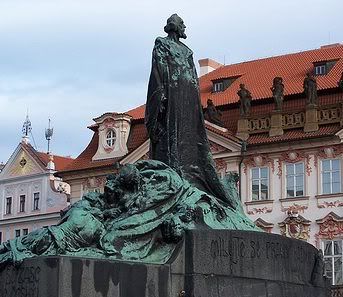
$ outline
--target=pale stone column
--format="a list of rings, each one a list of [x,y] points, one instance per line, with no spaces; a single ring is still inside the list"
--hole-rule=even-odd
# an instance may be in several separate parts
[[[284,131],[282,127],[282,112],[278,111],[273,111],[271,115],[271,122],[270,126],[269,135],[270,137],[283,135],[284,133]]]
[[[319,127],[318,120],[318,107],[315,105],[308,105],[306,108],[305,121],[304,132],[311,132],[318,131]]]
[[[237,130],[236,137],[237,137],[243,140],[247,140],[249,137],[249,120],[246,118],[240,118],[238,121],[237,126]]]

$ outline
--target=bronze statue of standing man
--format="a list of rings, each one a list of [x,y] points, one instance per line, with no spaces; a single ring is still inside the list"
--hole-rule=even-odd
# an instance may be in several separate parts
[[[206,133],[202,108],[200,100],[198,78],[193,60],[193,52],[179,39],[186,38],[184,21],[176,14],[172,14],[163,30],[169,35],[156,39],[152,55],[152,66],[148,88],[145,118],[145,122],[150,139],[150,158],[161,161],[170,166],[194,186],[224,201],[230,202],[216,173]]]

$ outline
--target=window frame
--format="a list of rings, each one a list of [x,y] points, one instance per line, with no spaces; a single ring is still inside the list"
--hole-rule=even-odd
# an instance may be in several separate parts
[[[34,192],[33,195],[33,208],[34,212],[36,210],[40,210],[40,192]],[[38,198],[36,199],[35,193],[36,194],[38,194]],[[37,200],[37,204],[36,202]]]
[[[114,129],[108,129],[106,132],[105,138],[105,142],[108,147],[114,147],[114,146],[116,142],[117,137],[116,133]],[[111,134],[110,138],[109,135],[109,134]]]
[[[327,74],[327,64],[325,63],[321,63],[323,64],[319,64],[315,65],[314,69],[314,73],[316,76],[325,75]]]
[[[267,166],[263,166],[261,167],[255,167],[251,168],[250,172],[251,176],[250,183],[250,189],[251,201],[265,201],[270,200],[270,176],[269,167]],[[267,192],[266,199],[261,199],[262,193],[262,185],[261,180],[266,180],[267,182]],[[258,182],[259,191],[258,192],[258,199],[254,199],[253,196],[253,183],[256,179]],[[267,177],[262,177],[261,172],[262,169],[266,169],[267,171]],[[254,178],[253,175],[253,170],[255,170],[258,169],[258,178]]]
[[[8,196],[7,198],[6,196],[5,205],[5,215],[8,215],[12,214],[13,199],[12,196]],[[10,203],[7,202],[10,201]],[[9,208],[8,206],[9,204]]]
[[[331,259],[332,276],[331,281],[332,279],[332,285],[343,285],[343,238],[336,238],[332,239],[323,239],[321,242],[321,246],[324,256],[324,264],[326,259]],[[336,284],[336,280],[335,275],[338,271],[335,271],[335,259],[339,259],[340,258],[341,260],[341,272],[340,270],[341,276],[341,282],[340,284]],[[335,242],[340,240],[341,244],[341,254],[335,254],[335,247],[334,242]],[[326,252],[325,247],[325,243],[327,242],[331,242],[331,254],[329,255],[325,255]],[[327,275],[327,271],[325,266],[325,275]]]
[[[285,175],[284,179],[285,181],[284,194],[286,199],[294,198],[303,197],[306,195],[306,189],[305,168],[305,164],[303,161],[299,161],[301,162],[289,163],[291,162],[285,163]],[[301,195],[296,195],[297,191],[296,192],[297,185],[296,178],[301,174],[297,174],[296,171],[296,166],[297,164],[301,164],[303,165],[302,178],[303,186],[302,190],[303,194]],[[289,196],[288,193],[288,180],[289,174],[288,173],[287,166],[293,166],[294,170],[294,174],[290,174],[293,178],[293,190],[295,195],[293,196]]]
[[[223,92],[224,90],[224,82],[222,81],[216,81],[218,82],[214,82],[213,85],[213,93]]]
[[[321,159],[320,164],[320,180],[321,192],[320,190],[321,195],[326,195],[337,194],[342,193],[342,160],[339,158],[329,158],[325,159]],[[333,182],[332,173],[338,171],[339,173],[339,184],[340,186],[339,191],[335,192],[333,192]],[[330,173],[330,192],[324,192],[324,173]],[[328,162],[326,161],[330,161],[330,170],[328,171],[324,171],[323,161],[324,162]],[[338,161],[339,163],[339,167],[338,165],[339,170],[333,170],[332,161]]]
[[[21,230],[20,229],[16,229],[15,232],[15,238],[22,236],[21,235]]]
[[[22,228],[23,236],[28,235],[29,231],[29,229],[28,228],[24,228],[23,230]]]
[[[26,195],[22,194],[24,195],[20,195],[19,198],[19,213],[21,213],[25,212],[25,211]],[[22,200],[23,197],[23,202]]]

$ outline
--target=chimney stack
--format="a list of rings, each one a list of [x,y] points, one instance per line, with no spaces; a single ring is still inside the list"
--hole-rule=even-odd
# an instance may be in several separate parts
[[[200,76],[202,76],[209,73],[210,72],[218,68],[223,66],[222,64],[217,62],[211,59],[207,58],[206,59],[202,59],[198,61],[200,66]]]

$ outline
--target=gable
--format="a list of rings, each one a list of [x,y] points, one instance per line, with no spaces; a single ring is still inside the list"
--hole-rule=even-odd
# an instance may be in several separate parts
[[[236,155],[240,155],[241,145],[232,140],[217,134],[207,129],[206,128],[207,135],[209,140],[211,153],[212,153],[214,158],[219,157],[227,157]],[[124,158],[120,162],[121,165],[129,163],[131,164],[138,161],[143,159],[147,159],[149,153],[150,141],[148,138],[144,143],[134,150]]]
[[[15,178],[15,177],[28,176],[33,174],[44,173],[45,169],[42,164],[39,164],[29,152],[23,148],[20,144],[14,152],[4,168],[0,174],[0,179]]]

